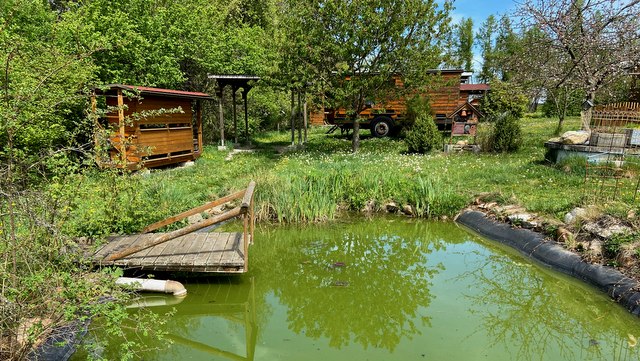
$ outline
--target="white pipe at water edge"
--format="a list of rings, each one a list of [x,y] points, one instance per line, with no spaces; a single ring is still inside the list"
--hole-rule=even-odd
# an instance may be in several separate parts
[[[139,278],[119,277],[116,281],[116,285],[124,285],[132,287],[136,290],[142,291],[153,292],[171,293],[173,296],[184,297],[187,295],[187,290],[180,282],[169,280],[141,279]]]

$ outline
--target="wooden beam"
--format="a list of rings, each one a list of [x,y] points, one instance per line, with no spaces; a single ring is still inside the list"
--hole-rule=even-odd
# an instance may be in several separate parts
[[[143,229],[142,233],[147,233],[155,230],[175,222],[179,221],[192,215],[203,212],[211,208],[221,205],[230,201],[241,197],[245,194],[245,190],[242,190],[210,202],[198,207],[193,208],[179,214],[154,223],[148,226]]]
[[[245,130],[245,140],[248,145],[250,142],[248,128],[248,115],[247,96],[248,90],[243,88],[242,96],[244,105],[244,110]]]
[[[239,207],[237,207],[223,214],[206,219],[198,223],[167,233],[161,235],[136,247],[131,247],[127,248],[122,251],[113,254],[104,259],[107,262],[111,262],[163,243],[203,228],[231,219],[243,214],[243,210]]]
[[[237,144],[238,142],[237,120],[236,101],[236,94],[237,88],[236,86],[232,86],[232,101],[233,117],[234,137],[234,144]]]
[[[291,129],[291,146],[295,146],[295,122],[294,124],[295,118],[295,111],[294,107],[295,97],[294,89],[292,88],[291,88],[291,117],[290,121]]]
[[[198,131],[197,129],[198,135],[197,134],[198,147],[198,154],[201,154],[203,150],[203,138],[202,109],[202,101],[197,99],[196,104],[196,108],[197,106],[196,116],[198,124],[197,123]]]
[[[303,141],[306,145],[307,141],[307,137],[308,119],[308,111],[307,96],[305,91],[304,95],[303,112],[304,137]]]
[[[224,122],[223,101],[223,88],[221,87],[220,86],[218,94],[219,100],[219,125],[220,129],[221,145],[223,147],[225,146],[224,141],[225,141],[224,136]]]
[[[119,128],[120,146],[120,150],[122,161],[124,167],[127,163],[126,149],[125,140],[125,134],[124,111],[124,106],[122,90],[118,88],[117,95],[118,114]]]

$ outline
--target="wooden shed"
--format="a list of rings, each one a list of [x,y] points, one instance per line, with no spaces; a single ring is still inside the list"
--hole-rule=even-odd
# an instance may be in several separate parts
[[[211,96],[205,93],[116,84],[110,84],[96,91],[92,99],[92,108],[95,113],[98,107],[98,95],[106,99],[100,104],[105,107],[104,117],[98,117],[96,136],[96,148],[103,150],[99,162],[101,166],[135,169],[141,167],[154,167],[194,160],[199,157],[202,151],[202,100],[213,100]]]

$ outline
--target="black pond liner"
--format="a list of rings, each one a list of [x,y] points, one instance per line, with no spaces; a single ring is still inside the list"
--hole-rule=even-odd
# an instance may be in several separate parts
[[[75,352],[79,343],[87,332],[90,321],[88,318],[84,320],[76,320],[55,328],[46,340],[32,352],[28,357],[29,360],[45,361],[67,361]]]
[[[588,263],[582,260],[580,256],[565,249],[555,242],[546,240],[541,234],[525,229],[515,229],[506,224],[493,221],[487,218],[483,213],[476,211],[466,211],[457,217],[456,222],[461,224],[487,238],[511,246],[527,256],[538,261],[551,268],[592,284],[609,295],[613,299],[627,309],[632,315],[640,316],[640,283],[623,275],[618,271],[608,267]]]

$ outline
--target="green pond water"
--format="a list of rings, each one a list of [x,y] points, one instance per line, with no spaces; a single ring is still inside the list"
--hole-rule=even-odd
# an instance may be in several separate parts
[[[174,305],[148,307],[160,314],[176,309],[166,326],[170,342],[145,341],[151,350],[139,357],[145,360],[525,360],[638,360],[640,345],[633,347],[633,337],[640,337],[640,321],[595,289],[573,279],[533,263],[510,249],[483,239],[452,223],[419,221],[402,218],[376,218],[369,220],[358,219],[318,226],[258,228],[250,254],[250,273],[241,276],[200,278],[195,281],[180,279],[187,286],[188,296]],[[180,301],[168,296],[148,296],[142,301],[159,304]],[[98,353],[108,359],[118,344],[113,344]],[[87,355],[79,351],[73,359],[83,360]]]

